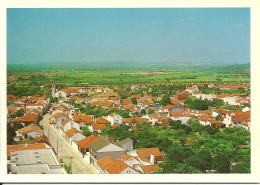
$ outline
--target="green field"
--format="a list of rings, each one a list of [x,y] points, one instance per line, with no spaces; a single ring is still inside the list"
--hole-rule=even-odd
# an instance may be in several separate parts
[[[58,83],[64,83],[69,86],[81,86],[81,83],[88,83],[91,85],[112,85],[125,84],[148,83],[177,82],[190,82],[194,83],[207,82],[250,82],[250,65],[248,64],[225,65],[192,63],[184,65],[180,65],[176,63],[165,63],[161,64],[151,63],[114,63],[104,62],[99,64],[89,63],[85,63],[81,64],[77,63],[74,65],[70,63],[42,65],[38,64],[30,65],[7,65],[8,82],[17,86],[31,86],[40,85],[44,83],[49,83],[53,82]]]

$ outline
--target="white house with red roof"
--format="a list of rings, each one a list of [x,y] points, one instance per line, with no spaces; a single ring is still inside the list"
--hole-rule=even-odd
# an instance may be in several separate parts
[[[30,124],[29,126],[23,128],[16,131],[17,137],[22,137],[24,139],[28,139],[29,137],[30,136],[34,138],[38,137],[43,135],[44,132],[43,131],[40,127],[34,124]]]
[[[133,168],[139,168],[137,167],[141,166],[141,162],[138,158],[137,156],[132,156],[128,154],[127,154],[123,156],[122,155],[121,159],[125,164]]]
[[[100,134],[102,130],[107,129],[106,125],[104,124],[90,124],[92,125],[88,125],[90,126],[88,127],[90,132],[95,133],[96,133]]]
[[[71,144],[72,144],[72,141],[77,142],[85,138],[86,138],[81,132],[74,128],[71,128],[71,129],[67,131],[65,137],[67,141]]]
[[[123,122],[123,117],[116,113],[112,113],[110,114],[106,117],[104,118],[111,122],[111,125],[114,125],[114,123],[122,124]]]
[[[171,112],[169,115],[170,118],[174,121],[179,121],[177,120],[181,121],[182,124],[186,124],[188,121],[192,116],[192,114],[183,112]]]
[[[74,89],[62,89],[59,91],[55,92],[54,97],[61,98],[59,97],[66,98],[73,95],[77,95],[79,93]]]
[[[64,133],[65,132],[66,132],[71,129],[74,128],[78,130],[82,130],[80,129],[80,125],[74,122],[73,120],[70,119],[66,120],[66,121],[62,123]]]
[[[158,147],[154,147],[156,148],[146,148],[138,149],[130,151],[127,152],[127,154],[133,157],[135,157],[140,161],[140,165],[138,166],[145,166],[154,165],[156,163],[160,163],[164,161],[164,156],[163,152],[160,151]]]
[[[157,121],[158,123],[159,117],[157,114],[148,114],[140,118],[143,118],[147,119],[148,122],[152,123],[153,126]]]
[[[50,118],[50,123],[56,126],[57,127],[62,126],[62,123],[70,118],[67,117],[69,116],[67,116],[62,113],[58,112],[59,113],[52,114]]]
[[[195,86],[189,87],[188,86],[185,90],[190,94],[192,94],[200,90],[198,88],[195,84]]]
[[[139,174],[139,172],[135,169],[129,166],[122,161],[118,159],[114,159],[108,156],[105,157],[97,161],[97,169],[99,170],[100,174]]]
[[[228,95],[227,97],[219,98],[223,100],[225,104],[232,105],[240,105],[240,103],[236,101],[239,99],[236,97],[231,96],[229,97]]]

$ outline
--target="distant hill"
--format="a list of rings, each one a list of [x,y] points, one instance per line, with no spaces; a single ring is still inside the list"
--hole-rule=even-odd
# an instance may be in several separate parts
[[[8,64],[7,67],[8,72],[39,72],[49,70],[59,70],[82,71],[115,71],[113,70],[120,71],[159,71],[182,70],[202,71],[206,70],[218,73],[235,73],[239,70],[245,72],[246,70],[250,70],[250,64],[239,64],[231,65],[229,64],[225,65],[222,63],[206,63],[198,62],[194,63],[176,62],[137,62],[115,61],[108,61],[104,62],[64,62],[33,64]]]

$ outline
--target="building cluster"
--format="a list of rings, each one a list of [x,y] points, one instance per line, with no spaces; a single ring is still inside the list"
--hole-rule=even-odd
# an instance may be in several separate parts
[[[122,125],[129,126],[129,130],[138,123],[149,123],[150,126],[169,127],[169,121],[179,121],[183,124],[187,124],[190,119],[194,119],[203,126],[209,126],[217,128],[234,127],[242,127],[245,129],[250,129],[250,95],[244,94],[204,94],[197,85],[190,86],[183,90],[172,96],[168,105],[162,106],[158,103],[162,99],[164,95],[152,96],[145,92],[138,94],[135,93],[144,86],[134,85],[130,87],[131,93],[128,98],[122,100],[116,91],[116,87],[113,89],[101,87],[73,87],[57,90],[56,85],[52,83],[51,95],[59,99],[58,103],[53,106],[50,113],[49,123],[60,135],[64,137],[74,150],[79,153],[86,162],[95,166],[99,173],[104,174],[127,174],[152,173],[160,169],[158,163],[163,162],[165,158],[163,151],[160,151],[158,147],[152,148],[135,149],[132,141],[129,137],[121,141],[116,140],[107,136],[101,136],[102,130],[113,129]],[[54,154],[50,143],[44,136],[44,131],[37,125],[42,116],[50,108],[50,99],[44,97],[30,96],[22,98],[18,98],[12,95],[7,95],[7,100],[12,103],[7,106],[8,122],[13,127],[18,124],[23,126],[16,131],[15,141],[21,141],[29,138],[33,138],[35,142],[29,144],[11,145],[7,145],[8,155],[8,159],[11,173],[50,173],[66,173],[59,164]],[[242,107],[241,110],[229,110],[222,108],[201,111],[189,108],[185,105],[184,100],[191,97],[196,99],[213,101],[219,98],[225,105]],[[107,110],[112,109],[116,111],[110,114],[99,117],[92,115],[86,115],[76,108],[75,103],[88,107],[103,109]],[[209,83],[208,88],[217,88],[221,90],[245,88],[247,90],[251,88],[247,85],[237,85],[217,86]],[[130,113],[126,117],[116,113],[119,110],[125,110]],[[16,117],[11,116],[21,110],[23,111],[22,115]],[[43,84],[42,88],[47,87],[49,84]],[[83,134],[87,130],[90,134]],[[88,96],[80,96],[85,93]],[[31,156],[27,160],[26,156]]]
[[[119,114],[113,113],[107,116],[96,118],[92,115],[82,115],[79,110],[76,109],[71,105],[61,100],[52,111],[50,118],[50,123],[67,141],[75,150],[80,153],[86,162],[95,166],[98,171],[103,174],[127,174],[150,173],[161,168],[156,163],[163,162],[164,156],[163,152],[159,151],[159,148],[133,149],[133,142],[129,137],[121,141],[115,141],[115,138],[104,137],[100,135],[102,130],[107,129],[112,129],[116,126],[122,125],[125,118],[122,118]],[[86,126],[91,133],[91,135],[86,137],[83,133]]]

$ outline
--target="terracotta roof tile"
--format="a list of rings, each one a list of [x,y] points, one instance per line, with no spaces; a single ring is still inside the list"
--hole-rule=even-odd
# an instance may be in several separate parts
[[[64,116],[66,116],[62,113],[58,112],[59,113],[56,113],[52,115],[51,115],[50,119],[55,118],[55,119],[63,115]]]
[[[93,131],[94,130],[98,130],[107,129],[105,124],[92,124]]]
[[[36,143],[45,143],[49,145],[50,147],[51,145],[49,141],[46,137],[42,136],[38,136],[40,137],[35,138],[33,142]]]
[[[171,111],[170,116],[175,117],[183,117],[184,116],[184,112],[172,112]]]
[[[85,124],[93,122],[92,117],[92,115],[75,115],[74,117],[73,115],[73,120],[76,122],[83,122]]]
[[[72,128],[66,132],[66,136],[67,135],[71,138],[73,136],[75,136],[73,135],[77,133],[81,133],[81,132],[74,128]]]
[[[116,162],[116,160],[110,157],[107,156],[97,161],[97,163],[102,170],[104,171],[111,166]]]
[[[12,151],[25,150],[41,149],[45,149],[46,148],[46,144],[28,144],[27,148],[24,143],[23,145],[7,145],[7,156],[10,156],[10,152]]]
[[[172,104],[176,105],[180,104],[180,100],[179,102],[178,98],[170,98],[171,105]]]
[[[28,131],[33,130],[43,133],[45,132],[38,126],[34,124],[30,124],[30,125],[21,129],[17,130],[19,133],[23,133]]]
[[[104,137],[100,136],[95,136],[91,135],[79,141],[78,144],[80,148],[89,148],[89,145],[102,138]]]
[[[158,170],[161,168],[157,165],[151,165],[149,166],[140,166],[140,167],[145,174],[153,174],[151,173]]]
[[[190,94],[185,90],[184,90],[179,93],[180,94]]]
[[[117,161],[115,162],[117,163],[115,163],[106,170],[108,173],[109,174],[119,174],[127,168],[129,168],[127,167],[131,168],[128,166],[123,162],[119,160]]]
[[[27,114],[27,115],[17,118],[16,118],[12,121],[17,122],[23,121],[26,122],[34,122],[36,120],[36,116],[32,114]]]
[[[146,158],[151,156],[152,153],[155,157],[159,156],[162,156],[162,153],[160,152],[158,147],[155,148],[151,148],[137,149],[136,150],[137,153],[140,158],[142,157]]]
[[[14,99],[18,99],[16,96],[12,95],[7,95],[7,101],[10,101]]]
[[[162,109],[171,109],[175,106],[171,105],[165,105],[167,106],[163,106]]]
[[[103,124],[111,124],[111,122],[101,117],[97,117],[99,118],[96,118],[95,122],[98,123],[99,122]]]

